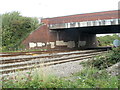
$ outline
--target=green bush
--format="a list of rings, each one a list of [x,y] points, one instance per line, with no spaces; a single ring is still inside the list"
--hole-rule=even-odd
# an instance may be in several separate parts
[[[118,88],[118,80],[117,76],[111,76],[104,70],[101,71],[101,73],[98,69],[91,67],[90,68],[86,68],[80,72],[74,75],[78,77],[78,79],[76,81],[77,85],[78,83],[77,88]]]
[[[7,13],[3,14],[2,15],[2,34],[1,32],[2,36],[2,43],[1,43],[4,48],[1,49],[4,51],[11,51],[15,50],[15,51],[19,49],[18,47],[19,47],[24,39],[33,31],[40,26],[38,19],[36,18],[27,17],[21,16],[19,12],[14,11],[12,12]]]
[[[90,65],[89,66],[97,67],[98,69],[102,69],[112,66],[112,65],[117,63],[120,62],[120,48],[116,48],[106,53],[104,53],[98,56],[96,56],[90,60],[89,60],[86,62],[85,62],[80,63],[86,66]]]

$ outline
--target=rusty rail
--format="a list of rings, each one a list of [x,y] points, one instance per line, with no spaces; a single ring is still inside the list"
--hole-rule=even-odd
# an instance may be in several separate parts
[[[90,50],[86,51],[76,51],[60,53],[46,54],[35,56],[28,58],[29,57],[24,58],[20,58],[4,59],[1,60],[2,62],[0,66],[1,70],[0,69],[0,73],[5,74],[11,73],[16,71],[31,69],[40,67],[41,65],[48,66],[58,64],[69,62],[74,61],[81,60],[85,59],[90,58],[101,53],[106,52],[105,50]]]

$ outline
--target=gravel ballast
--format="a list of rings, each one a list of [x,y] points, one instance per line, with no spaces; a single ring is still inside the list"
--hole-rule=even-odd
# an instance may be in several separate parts
[[[6,74],[7,75],[4,74],[3,76],[16,76],[22,74],[26,74],[26,72],[32,72],[30,73],[35,74],[36,71],[41,71],[39,72],[47,75],[54,75],[58,77],[65,77],[70,76],[75,73],[80,72],[83,68],[82,64],[81,66],[80,63],[82,61],[86,61],[87,59],[84,60],[75,61],[69,62],[68,62],[60,64],[53,65],[49,66],[42,66],[38,68],[30,70],[20,71],[13,73],[9,73],[8,75]]]

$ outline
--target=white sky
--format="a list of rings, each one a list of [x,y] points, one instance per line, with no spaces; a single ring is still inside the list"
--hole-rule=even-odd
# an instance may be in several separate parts
[[[119,0],[0,0],[0,14],[2,14],[6,12],[17,11],[19,11],[23,16],[36,17],[44,17],[42,18],[51,17],[62,16],[67,15],[71,15],[85,13],[98,12],[102,11],[117,10],[118,8],[118,4]]]

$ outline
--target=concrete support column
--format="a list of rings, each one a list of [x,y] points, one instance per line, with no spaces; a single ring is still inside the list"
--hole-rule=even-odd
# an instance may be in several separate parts
[[[96,34],[92,34],[84,33],[80,33],[78,40],[78,48],[84,49],[88,48],[92,48],[97,47],[97,45]]]

